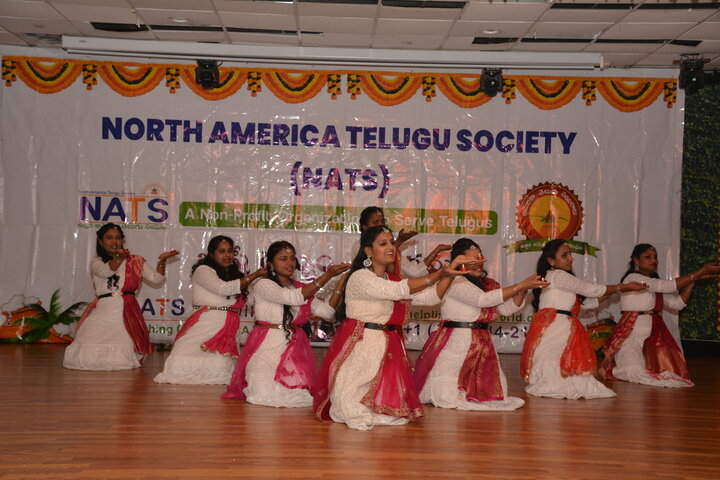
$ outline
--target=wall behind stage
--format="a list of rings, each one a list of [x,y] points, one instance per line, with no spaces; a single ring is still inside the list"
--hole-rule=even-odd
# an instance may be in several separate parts
[[[708,86],[695,93],[686,97],[685,142],[683,158],[681,252],[682,273],[692,272],[707,262],[719,260],[720,250],[720,137],[720,115],[720,85]],[[683,339],[720,341],[720,301],[717,282],[705,281],[698,285],[689,304],[680,314],[680,326]],[[715,344],[714,353],[720,353],[720,344]]]
[[[678,271],[683,98],[676,99],[675,78],[627,78],[608,70],[600,76],[566,77],[506,73],[503,92],[492,99],[480,92],[478,75],[428,73],[221,68],[221,87],[207,92],[194,85],[192,65],[146,64],[4,56],[3,60],[2,117],[3,221],[0,269],[0,301],[9,319],[23,300],[35,297],[45,302],[60,287],[63,303],[94,298],[87,268],[95,248],[95,228],[107,221],[124,223],[128,248],[154,262],[160,252],[174,247],[182,251],[179,262],[169,264],[166,285],[145,286],[138,297],[155,342],[170,342],[191,310],[190,271],[212,236],[222,233],[237,239],[239,264],[247,271],[260,267],[264,250],[274,240],[287,239],[296,246],[302,265],[299,280],[312,280],[330,263],[351,260],[358,237],[357,215],[366,205],[382,206],[393,229],[417,229],[420,233],[403,253],[408,261],[418,261],[436,245],[470,235],[482,246],[490,275],[507,285],[530,275],[545,238],[562,237],[572,242],[576,275],[593,281],[617,283],[634,243],[651,240],[660,250],[662,277],[670,278]],[[493,331],[500,351],[520,351],[531,312],[529,308],[496,324]],[[438,310],[413,310],[406,330],[410,347],[420,347]],[[597,314],[618,317],[616,302]],[[252,322],[251,309],[244,318],[244,332]],[[669,319],[677,333],[677,319]]]

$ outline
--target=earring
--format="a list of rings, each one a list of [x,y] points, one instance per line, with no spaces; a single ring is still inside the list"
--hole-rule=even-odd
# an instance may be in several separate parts
[[[363,266],[367,268],[370,268],[372,264],[372,262],[371,258],[367,257],[363,262]]]
[[[634,266],[634,271],[638,271],[639,266],[638,263],[634,263],[633,268]]]

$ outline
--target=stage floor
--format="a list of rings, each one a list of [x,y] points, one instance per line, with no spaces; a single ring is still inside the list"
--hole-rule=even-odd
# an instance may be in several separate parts
[[[61,367],[64,345],[0,345],[0,399],[3,410],[0,479],[288,479],[608,479],[720,479],[720,358],[690,358],[689,367],[696,387],[688,389],[663,389],[610,381],[617,398],[596,400],[559,400],[528,397],[519,376],[519,355],[501,355],[501,363],[508,377],[510,394],[525,399],[526,406],[515,412],[465,412],[426,407],[426,417],[402,427],[378,427],[366,432],[350,430],[345,425],[318,422],[309,409],[278,409],[219,399],[225,386],[178,386],[153,384],[152,377],[160,371],[168,352],[153,354],[140,370],[113,372],[87,372],[66,370]],[[316,355],[324,355],[324,349],[316,349]]]

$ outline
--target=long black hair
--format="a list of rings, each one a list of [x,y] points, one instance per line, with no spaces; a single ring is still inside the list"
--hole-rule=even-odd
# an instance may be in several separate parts
[[[469,238],[463,237],[454,242],[451,251],[450,259],[453,260],[458,256],[463,254],[467,250],[474,247],[481,251],[480,247],[476,242]],[[483,270],[483,274],[480,278],[469,274],[464,275],[465,278],[477,287],[484,291],[487,289],[487,271]]]
[[[294,246],[290,243],[286,241],[276,241],[269,246],[266,255],[267,278],[273,281],[280,286],[283,287],[283,286],[275,271],[270,265],[274,258],[284,249],[289,249],[296,253]],[[283,320],[282,325],[285,332],[286,339],[289,339],[292,334],[291,324],[294,318],[290,305],[283,305]],[[299,266],[296,258],[296,268],[299,268]]]
[[[635,267],[635,259],[650,249],[656,250],[654,246],[650,244],[646,243],[642,243],[635,246],[631,254],[629,263],[628,264],[628,270],[625,272],[620,281],[622,283],[627,276],[632,273],[637,273],[637,269]],[[652,278],[660,278],[657,272],[653,272],[650,276]]]
[[[114,228],[118,230],[122,239],[124,240],[125,236],[123,231],[120,226],[113,223],[105,223],[102,227],[98,229],[96,233],[97,237],[96,244],[96,251],[97,255],[101,258],[104,263],[111,261],[113,257],[106,251],[102,245],[101,241],[105,233]]]
[[[380,214],[384,216],[383,210],[380,208],[375,206],[366,207],[361,213],[359,220],[360,228],[361,232],[367,229],[369,220],[371,216],[375,214]]]
[[[561,246],[568,243],[562,239],[555,239],[547,242],[544,246],[540,257],[538,260],[536,268],[536,274],[544,278],[549,270],[552,268],[548,260],[550,258],[554,258]],[[539,308],[539,304],[541,289],[533,289],[533,294],[532,307],[536,312]]]
[[[355,271],[366,268],[363,263],[368,257],[365,253],[365,247],[371,247],[376,238],[383,232],[389,232],[392,236],[392,230],[384,225],[378,225],[363,230],[361,234],[359,251],[357,253],[347,274],[349,278]],[[340,321],[344,320],[346,315],[345,292],[343,291],[340,301],[336,309],[336,320]]]
[[[191,276],[199,266],[204,265],[211,267],[217,274],[220,279],[227,282],[241,278],[245,275],[239,270],[237,259],[233,258],[233,262],[227,269],[217,264],[214,259],[214,254],[222,242],[230,243],[231,249],[234,249],[234,241],[228,237],[223,235],[219,235],[212,238],[208,244],[206,255],[192,266],[191,272]]]

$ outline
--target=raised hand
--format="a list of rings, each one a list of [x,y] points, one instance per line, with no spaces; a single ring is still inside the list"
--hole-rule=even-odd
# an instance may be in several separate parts
[[[180,253],[179,250],[174,249],[169,251],[164,252],[159,255],[159,261],[164,262],[165,262],[169,259],[176,256]]]

